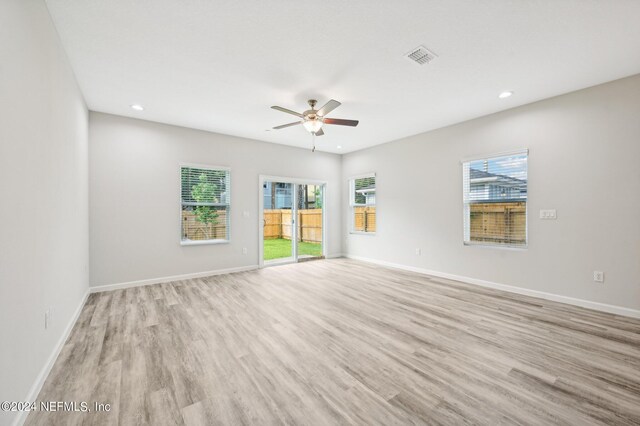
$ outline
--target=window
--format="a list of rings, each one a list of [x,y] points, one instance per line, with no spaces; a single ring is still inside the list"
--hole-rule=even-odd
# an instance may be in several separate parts
[[[229,169],[217,167],[193,166],[181,166],[181,244],[192,244],[229,241],[230,219],[230,173]]]
[[[464,241],[465,244],[478,244],[523,247],[527,245],[527,169],[528,151],[521,151],[513,154],[489,157],[476,160],[463,162]]]
[[[369,174],[363,176],[354,178],[350,180],[350,203],[352,222],[351,232],[375,233],[376,229],[376,179],[375,174]]]

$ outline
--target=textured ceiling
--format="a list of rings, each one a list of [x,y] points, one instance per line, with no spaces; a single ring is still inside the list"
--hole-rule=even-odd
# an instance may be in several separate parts
[[[316,97],[321,105],[331,97],[344,103],[329,116],[361,120],[358,128],[325,127],[326,135],[317,139],[320,151],[349,152],[640,72],[640,0],[536,0],[346,1],[329,0],[319,3],[284,0],[271,1],[151,0],[46,0],[88,105],[93,110],[301,147],[310,147],[311,137],[301,126],[266,132],[273,126],[294,121],[295,117],[269,109],[272,104],[300,111],[307,109],[306,99]],[[439,56],[433,63],[421,67],[403,56],[417,45],[424,45]],[[498,99],[497,94],[507,89],[516,92],[510,99]],[[137,113],[128,106],[134,103],[144,104],[145,110]]]

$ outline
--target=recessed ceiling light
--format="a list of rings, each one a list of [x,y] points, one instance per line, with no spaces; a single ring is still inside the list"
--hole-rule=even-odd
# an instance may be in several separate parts
[[[510,91],[505,91],[501,93],[497,96],[501,99],[504,99],[509,97],[513,95],[514,92]]]
[[[343,146],[339,145],[338,144],[337,149],[342,149],[342,147]]]
[[[129,106],[136,111],[143,111],[144,109],[144,107],[142,105],[138,104],[133,104]]]

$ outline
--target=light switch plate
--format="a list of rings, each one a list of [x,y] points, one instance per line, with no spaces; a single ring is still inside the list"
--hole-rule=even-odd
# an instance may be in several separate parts
[[[553,220],[557,219],[557,214],[556,209],[543,209],[545,210],[540,210],[540,219],[547,220]]]

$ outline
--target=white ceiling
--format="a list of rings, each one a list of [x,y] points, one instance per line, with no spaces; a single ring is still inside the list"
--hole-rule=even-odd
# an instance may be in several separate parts
[[[325,126],[326,135],[318,138],[318,149],[331,152],[349,152],[640,72],[640,0],[459,0],[351,1],[329,0],[314,2],[294,0],[46,0],[90,109],[100,111],[295,146],[310,147],[311,137],[301,126],[265,132],[274,126],[295,121],[295,117],[268,108],[275,104],[298,111],[307,110],[306,99],[315,98],[322,104],[332,97],[344,103],[329,116],[361,120],[357,128]],[[420,67],[403,56],[418,45],[424,45],[439,56],[434,62]],[[503,100],[496,97],[503,90],[515,91],[514,97]],[[144,104],[145,110],[137,113],[128,106],[134,103]]]

